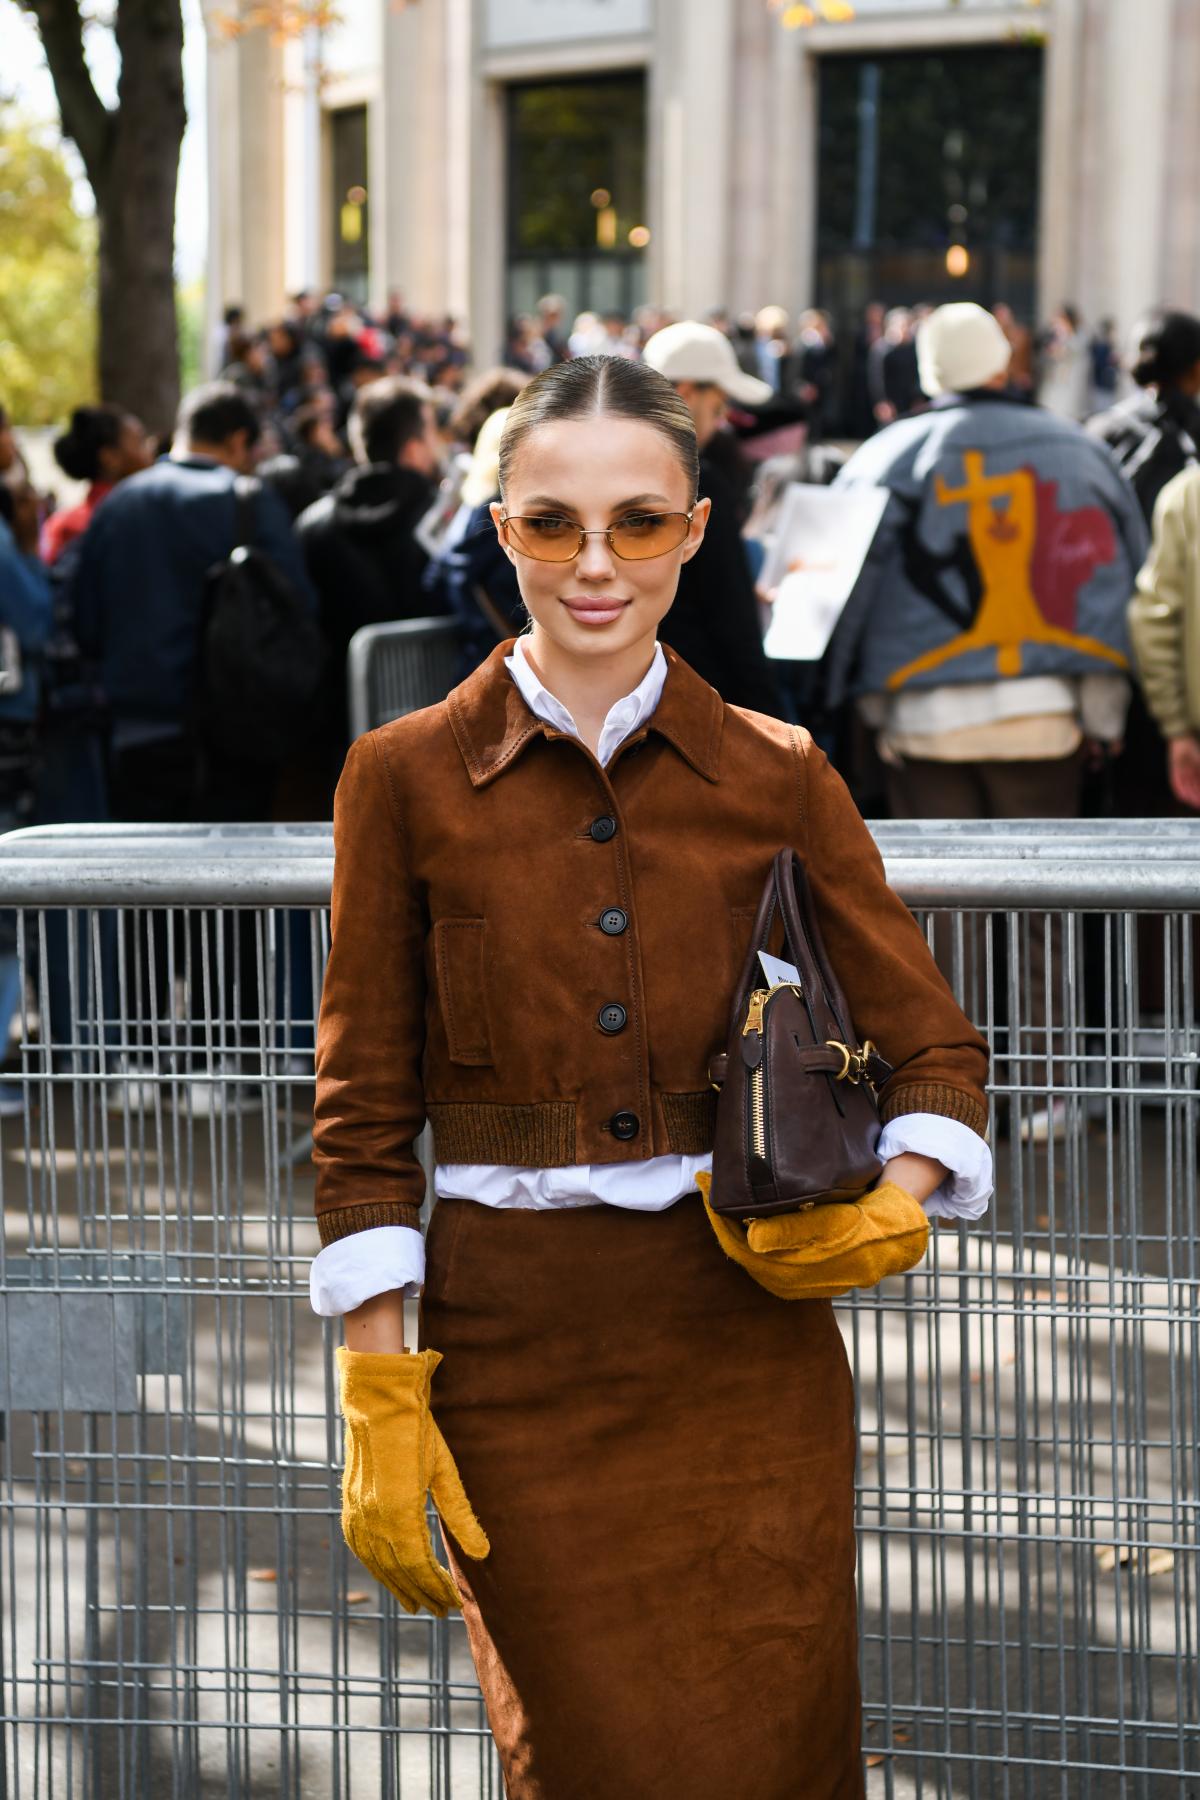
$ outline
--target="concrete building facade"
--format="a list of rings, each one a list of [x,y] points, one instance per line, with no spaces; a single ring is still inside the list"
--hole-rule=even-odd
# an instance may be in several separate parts
[[[763,0],[342,0],[338,24],[281,44],[260,31],[212,44],[209,64],[210,308],[241,301],[254,322],[278,314],[289,291],[335,287],[378,304],[398,288],[415,310],[464,318],[480,358],[498,352],[507,315],[550,286],[577,303],[623,308],[647,298],[680,313],[826,304],[845,317],[866,299],[1006,298],[1028,317],[1045,318],[1064,300],[1125,330],[1145,306],[1161,301],[1200,310],[1200,113],[1199,0],[961,0],[860,0],[851,8],[813,1],[812,23],[790,30]]]

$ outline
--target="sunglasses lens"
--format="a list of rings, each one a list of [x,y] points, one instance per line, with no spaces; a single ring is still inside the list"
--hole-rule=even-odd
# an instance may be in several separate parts
[[[518,551],[536,559],[551,561],[570,561],[578,554],[580,542],[578,527],[567,520],[551,517],[523,517],[507,521],[510,536]]]
[[[653,558],[679,546],[687,536],[688,524],[686,515],[678,513],[637,515],[622,521],[612,528],[613,546],[617,554],[628,561]]]

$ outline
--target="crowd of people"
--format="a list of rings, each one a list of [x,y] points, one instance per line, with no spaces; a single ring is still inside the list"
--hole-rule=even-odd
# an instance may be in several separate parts
[[[59,508],[34,491],[10,419],[0,411],[0,823],[328,817],[349,734],[345,678],[348,643],[361,625],[434,614],[456,620],[463,675],[524,623],[515,575],[492,522],[505,411],[525,383],[553,361],[606,354],[645,359],[674,385],[696,424],[711,522],[660,635],[730,702],[808,724],[840,763],[867,813],[1065,816],[1091,805],[1134,815],[1200,807],[1200,319],[1164,311],[1143,320],[1125,370],[1108,327],[1087,339],[1070,307],[1036,335],[999,307],[870,308],[845,359],[825,314],[809,311],[794,329],[782,309],[678,321],[657,310],[571,320],[555,295],[512,324],[505,362],[476,373],[456,322],[415,317],[396,295],[385,316],[299,295],[285,319],[252,333],[236,308],[226,317],[218,378],[184,397],[171,443],[158,446],[119,404],[78,407],[54,447],[59,466],[85,493]],[[889,504],[862,578],[823,660],[780,664],[763,652],[772,596],[757,585],[783,489],[792,480],[885,488]],[[323,645],[294,743],[272,759],[228,727],[229,696],[214,695],[204,642],[216,579],[241,533]],[[15,947],[0,944],[0,1014],[15,999]],[[226,728],[217,744],[205,711],[225,704]],[[850,419],[859,448],[831,441]]]

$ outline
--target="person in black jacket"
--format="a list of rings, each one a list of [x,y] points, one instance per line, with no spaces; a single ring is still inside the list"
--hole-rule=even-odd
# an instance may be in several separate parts
[[[1130,373],[1141,391],[1090,419],[1085,429],[1104,441],[1136,491],[1148,524],[1152,524],[1153,506],[1164,485],[1185,467],[1200,460],[1200,319],[1182,312],[1156,312],[1142,321],[1135,334],[1135,360]]]
[[[1160,310],[1147,315],[1135,329],[1132,377],[1141,391],[1087,421],[1086,430],[1106,444],[1133,489],[1150,526],[1158,494],[1181,469],[1200,461],[1200,319],[1186,313]],[[1173,816],[1183,810],[1168,783],[1166,746],[1139,687],[1135,687],[1126,730],[1124,752],[1112,770],[1111,791],[1105,796],[1104,809],[1120,816]],[[1152,978],[1149,991],[1158,992]]]
[[[335,781],[349,738],[345,666],[350,639],[361,626],[423,615],[430,608],[421,586],[428,557],[414,533],[434,500],[442,455],[431,392],[422,384],[406,377],[384,377],[360,389],[350,416],[348,432],[356,464],[331,491],[302,512],[297,525],[308,571],[319,597],[321,626],[330,649],[321,731]]]
[[[643,359],[672,382],[694,418],[700,450],[700,495],[713,501],[708,524],[700,549],[682,568],[676,600],[660,626],[659,638],[676,650],[728,703],[777,717],[784,715],[774,673],[764,653],[757,597],[741,535],[737,499],[709,451],[730,399],[746,406],[761,406],[773,397],[769,385],[741,370],[729,341],[715,328],[687,320],[663,328],[648,340]]]

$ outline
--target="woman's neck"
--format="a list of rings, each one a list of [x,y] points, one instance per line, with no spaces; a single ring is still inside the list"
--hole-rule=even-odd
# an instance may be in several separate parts
[[[607,656],[574,657],[548,638],[535,624],[523,641],[526,656],[541,683],[572,715],[583,741],[596,753],[600,734],[609,711],[614,704],[635,690],[648,671],[655,653],[655,639],[652,635]]]

